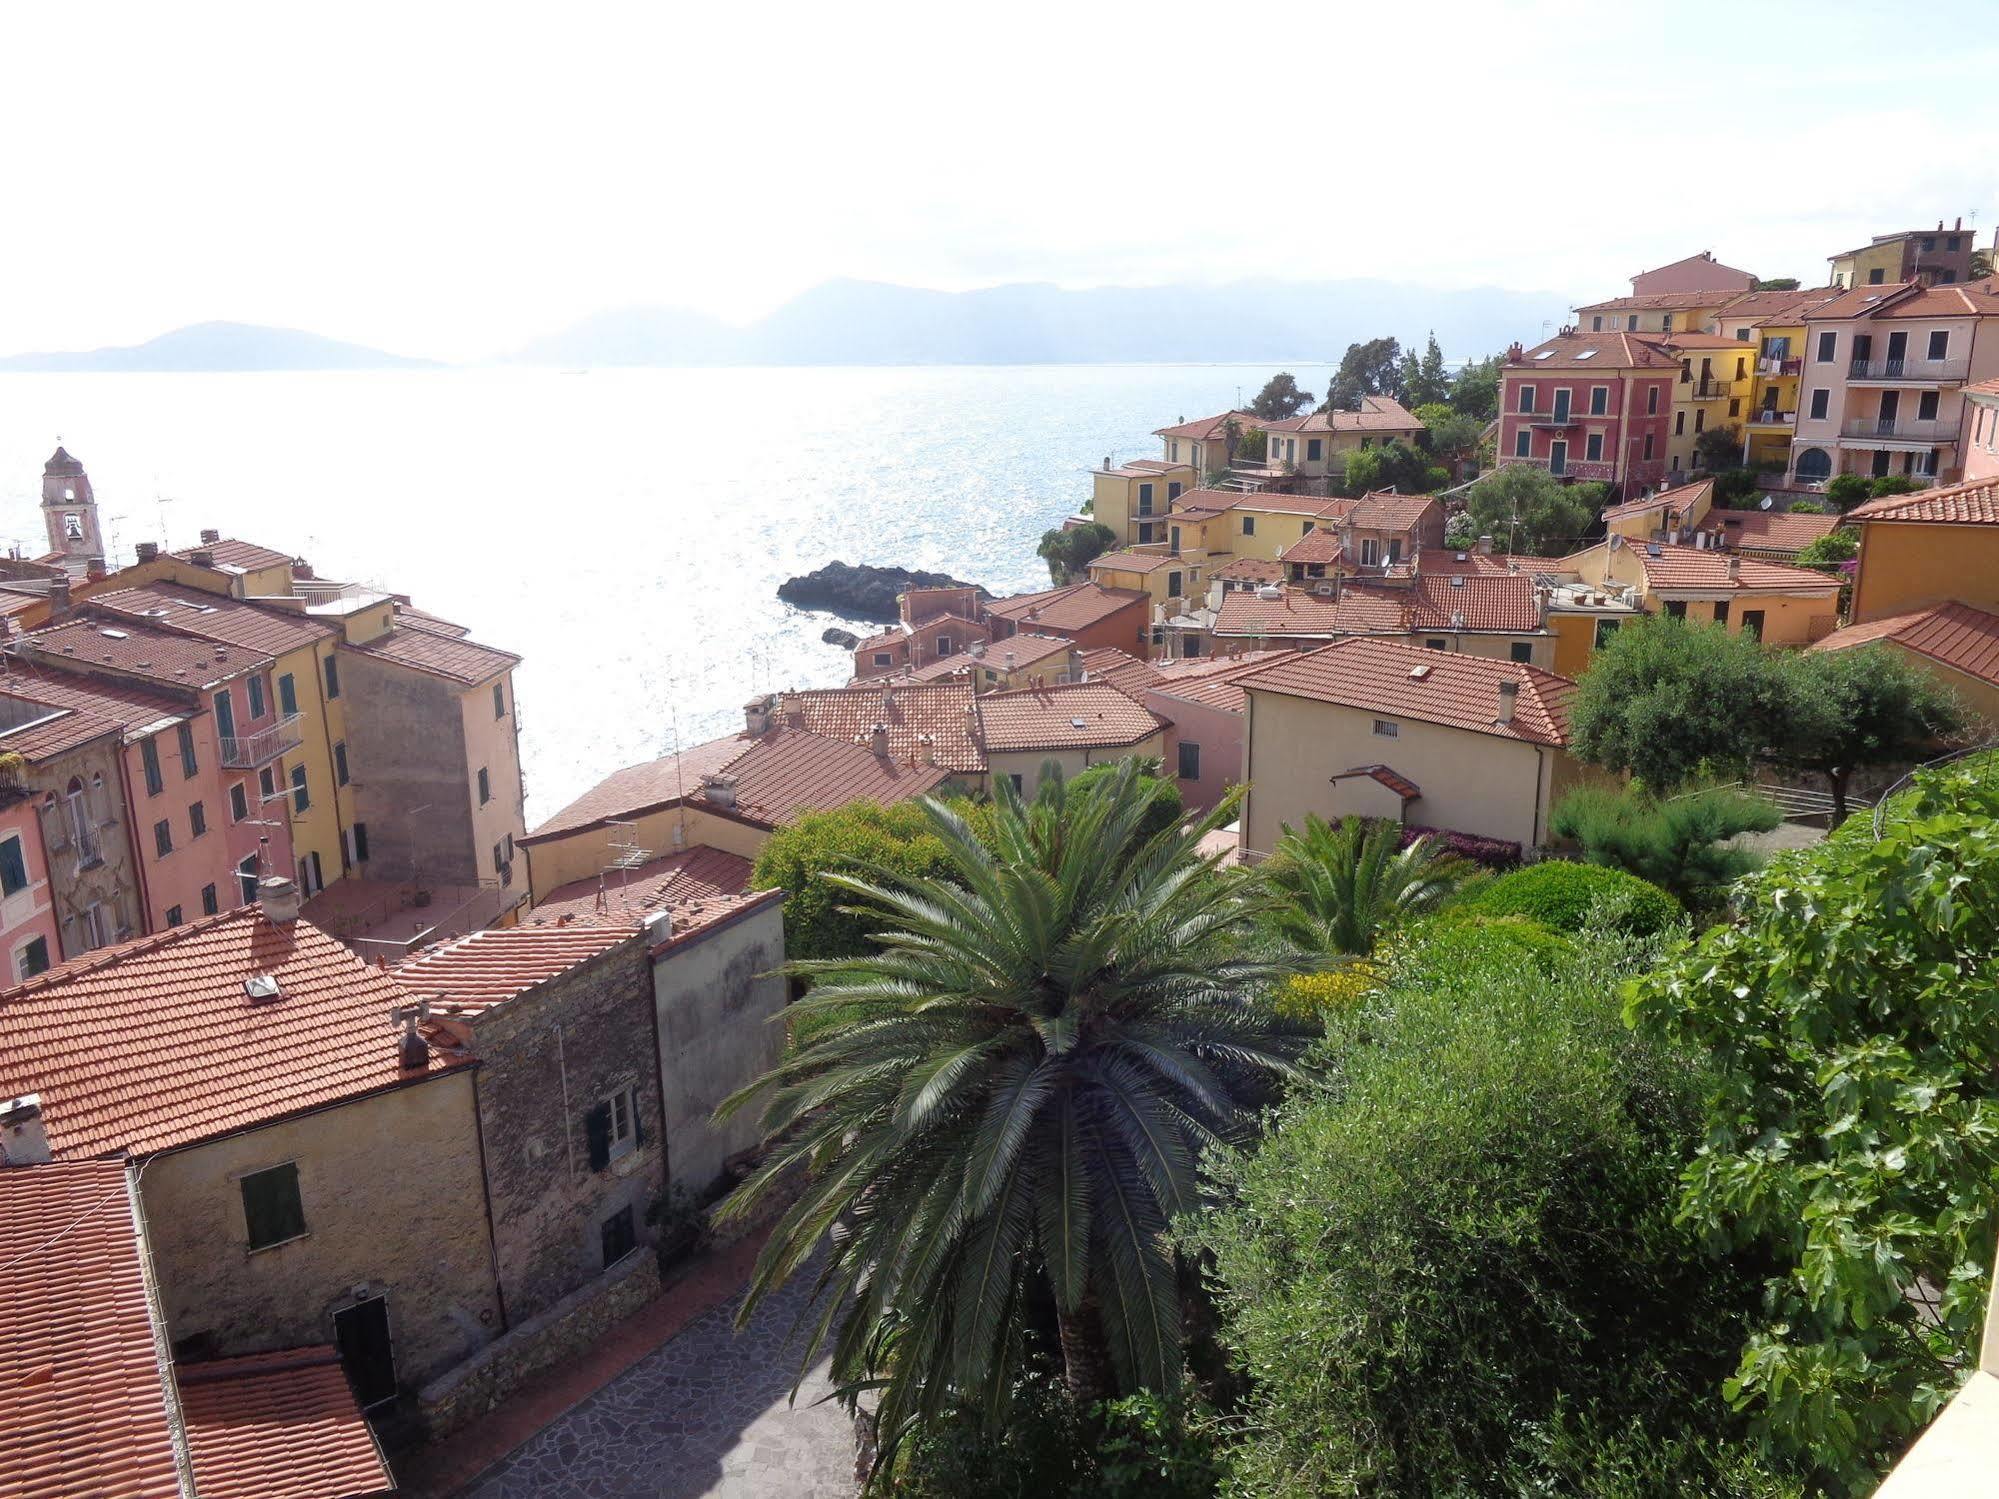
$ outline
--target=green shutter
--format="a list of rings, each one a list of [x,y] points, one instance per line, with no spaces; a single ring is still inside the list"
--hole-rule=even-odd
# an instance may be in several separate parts
[[[243,1177],[240,1183],[244,1204],[249,1247],[257,1249],[299,1237],[305,1230],[296,1163],[288,1163]]]

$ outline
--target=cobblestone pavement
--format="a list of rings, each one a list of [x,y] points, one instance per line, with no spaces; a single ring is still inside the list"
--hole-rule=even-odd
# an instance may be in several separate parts
[[[541,1431],[462,1492],[462,1499],[852,1499],[853,1427],[838,1403],[816,1403],[830,1391],[823,1361],[812,1370],[793,1404],[787,1397],[798,1367],[798,1345],[788,1337],[808,1297],[814,1266],[810,1266],[770,1300],[739,1335],[732,1324],[741,1296],[713,1309]]]

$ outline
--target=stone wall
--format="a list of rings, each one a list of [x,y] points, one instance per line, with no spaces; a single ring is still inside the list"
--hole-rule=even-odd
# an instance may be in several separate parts
[[[457,692],[446,681],[407,669],[366,653],[343,650],[338,653],[346,715],[356,820],[366,826],[370,858],[360,871],[373,879],[473,884],[485,873],[473,835],[474,789],[465,746],[463,716]]]
[[[478,1091],[499,1274],[510,1325],[533,1317],[603,1274],[602,1229],[606,1220],[629,1206],[641,1243],[649,1240],[645,1213],[664,1183],[660,1095],[652,1048],[652,984],[644,938],[635,931],[628,940],[470,1021],[471,1048],[481,1061]],[[625,1088],[635,1097],[636,1147],[593,1168],[586,1116]]]
[[[57,961],[78,956],[89,947],[81,914],[94,902],[102,904],[113,939],[143,934],[144,928],[116,736],[87,744],[28,767],[23,779],[32,791],[47,858],[53,910],[60,935],[61,951],[50,956]],[[76,849],[70,843],[69,818],[64,798],[72,777],[84,784],[102,861],[79,870]],[[32,677],[20,682],[21,691],[32,691]]]
[[[661,1285],[657,1256],[643,1248],[595,1280],[524,1321],[422,1389],[418,1395],[418,1415],[427,1434],[433,1441],[493,1409],[533,1374],[593,1345],[614,1326],[657,1296]]]

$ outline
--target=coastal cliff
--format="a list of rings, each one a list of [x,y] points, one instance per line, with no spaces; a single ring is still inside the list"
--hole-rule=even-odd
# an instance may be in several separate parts
[[[809,573],[787,579],[777,587],[777,596],[794,607],[830,612],[846,618],[874,623],[892,623],[898,618],[897,594],[912,588],[978,587],[941,573],[867,564],[852,565],[836,560]]]

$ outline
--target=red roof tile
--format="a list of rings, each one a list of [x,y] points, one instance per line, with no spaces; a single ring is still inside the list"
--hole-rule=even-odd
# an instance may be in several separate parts
[[[1459,630],[1528,633],[1541,629],[1543,623],[1533,577],[1526,573],[1488,576],[1420,575],[1409,590],[1408,630]]]
[[[345,647],[364,654],[465,685],[478,685],[520,664],[520,656],[428,629],[399,626],[372,640]]]
[[[1567,743],[1567,706],[1575,688],[1570,680],[1535,667],[1461,653],[1432,651],[1380,639],[1354,638],[1314,651],[1286,656],[1242,679],[1247,690],[1279,693],[1506,738],[1551,745]],[[1509,723],[1498,722],[1501,682],[1513,682],[1518,689],[1515,712]]]
[[[1126,549],[1101,555],[1089,562],[1089,570],[1094,572],[1100,569],[1145,573],[1161,568],[1182,565],[1179,559],[1164,551],[1144,552]]]
[[[1928,489],[1905,495],[1885,496],[1867,501],[1847,513],[1847,520],[1866,522],[1897,521],[1956,524],[1999,525],[1999,480],[1978,479],[1946,487]]]
[[[178,1380],[189,1453],[200,1499],[337,1499],[385,1494],[394,1487],[372,1433],[356,1405],[335,1349],[324,1346],[180,1365]]]
[[[1712,288],[1710,289],[1623,296],[1577,306],[1573,310],[1579,312],[1669,310],[1720,306],[1740,294],[1736,289]]]
[[[1829,534],[1843,523],[1842,517],[1830,514],[1724,510],[1710,511],[1699,530],[1721,537],[1730,545],[1795,554],[1813,541]]]
[[[1212,417],[1182,422],[1170,427],[1155,430],[1154,436],[1200,440],[1218,439],[1224,436],[1226,426],[1232,417],[1243,430],[1261,427],[1265,425],[1260,419],[1245,411],[1223,412]]]
[[[1544,369],[1678,369],[1678,360],[1635,333],[1607,330],[1602,332],[1559,335],[1525,352],[1520,360],[1506,364],[1505,372],[1525,374]],[[1688,305],[1680,301],[1670,305]]]
[[[159,582],[90,594],[82,603],[85,613],[139,621],[273,657],[314,645],[337,634],[334,627],[306,616]]]
[[[1364,396],[1359,410],[1319,411],[1281,421],[1263,424],[1267,430],[1286,433],[1347,432],[1414,432],[1424,430],[1424,423],[1390,396]]]
[[[1751,291],[1732,299],[1716,311],[1716,317],[1726,326],[1764,326],[1801,323],[1809,311],[1841,295],[1844,289],[1834,285],[1816,288],[1776,291]]]
[[[124,1163],[108,1161],[0,1168],[0,1376],[7,1403],[0,1425],[0,1492],[23,1499],[177,1499],[181,1492],[167,1402]]]
[[[984,757],[975,738],[969,706],[974,692],[966,680],[889,687],[871,680],[853,687],[786,692],[778,705],[779,723],[842,743],[871,749],[872,730],[878,723],[886,728],[888,757],[905,765],[924,760],[926,734],[937,765],[949,770],[975,773],[984,769]],[[1011,639],[989,645],[988,658],[999,664]],[[970,656],[958,664],[970,664]]]
[[[970,664],[1005,669],[1020,669],[1057,656],[1065,655],[1077,649],[1076,642],[1068,638],[1021,632],[990,643],[981,655],[956,658]]]
[[[1999,688],[1999,615],[1953,601],[1922,611],[1877,620],[1839,630],[1811,646],[1811,650],[1832,651],[1856,647],[1885,640]]]
[[[268,651],[254,650],[132,622],[78,618],[28,633],[15,646],[31,660],[42,655],[58,666],[69,661],[80,667],[100,668],[173,687],[204,689],[274,664]]]
[[[257,571],[280,566],[289,568],[294,560],[291,555],[241,540],[225,538],[219,541],[174,551],[171,555],[178,559],[191,562],[195,552],[204,551],[211,554],[218,568],[239,571]]]
[[[1441,508],[1434,496],[1381,491],[1369,493],[1355,500],[1341,523],[1362,530],[1408,533],[1417,529],[1432,512]]]
[[[1334,564],[1341,560],[1343,552],[1336,532],[1316,527],[1281,552],[1279,560],[1288,565]]]
[[[1149,595],[1140,591],[1106,588],[1091,581],[993,601],[986,606],[988,615],[1013,621],[1022,629],[1057,633],[1089,628],[1134,605],[1149,608]]]
[[[1532,576],[1538,571],[1547,572],[1556,560],[1528,554],[1482,553],[1474,549],[1429,548],[1421,552],[1416,564],[1417,573],[1428,576]]]
[[[889,804],[927,794],[952,777],[953,769],[941,763],[931,766],[876,755],[869,747],[786,728],[760,738],[725,773],[735,780],[735,812],[744,819],[774,827],[806,812],[835,808],[857,800]],[[703,797],[712,807],[715,798]]]
[[[1134,697],[1140,696],[1145,688],[1163,680],[1163,675],[1154,665],[1116,647],[1101,647],[1082,652],[1081,658],[1086,680],[1103,680]]]
[[[388,975],[370,968],[334,938],[304,920],[274,926],[254,906],[90,953],[0,994],[0,1095],[40,1093],[51,1153],[58,1159],[164,1150],[421,1078],[399,1069],[396,1030],[387,1013],[405,997]],[[280,992],[267,1000],[246,994],[245,982],[258,974],[275,978]],[[450,1065],[433,1057],[432,1075]]]
[[[1672,508],[1684,511],[1692,508],[1704,499],[1711,499],[1713,486],[1710,478],[1664,490],[1649,496],[1605,508],[1600,515],[1606,521]]]
[[[1724,550],[1660,544],[1638,544],[1631,547],[1643,570],[1648,590],[1656,592],[1731,590],[1741,593],[1770,592],[1800,592],[1836,595],[1843,581],[1824,573],[1787,564],[1731,554]],[[1732,574],[1731,564],[1739,564]]]
[[[1374,764],[1354,768],[1333,775],[1329,779],[1333,781],[1350,778],[1369,778],[1395,792],[1406,801],[1421,797],[1420,786],[1386,765]]]
[[[1350,512],[1356,502],[1346,497],[1329,497],[1287,493],[1271,490],[1237,494],[1231,509],[1262,514],[1286,514],[1325,520],[1341,518]]]
[[[738,895],[746,891],[752,870],[751,861],[731,853],[701,845],[648,862],[631,870],[611,870],[600,876],[574,881],[556,888],[534,906],[533,919],[545,921],[629,914],[635,920],[652,910],[669,909],[681,904]]]
[[[1185,663],[1186,669],[1166,674],[1148,696],[1148,702],[1156,695],[1168,699],[1161,710],[1169,714],[1173,711],[1172,703],[1183,701],[1237,714],[1244,712],[1247,697],[1240,680],[1259,669],[1281,653],[1269,651],[1250,651],[1231,657],[1196,658]]]
[[[520,841],[531,843],[668,806],[699,791],[702,776],[723,770],[756,742],[740,732],[650,761],[618,770],[546,820]]]
[[[1864,318],[1889,320],[1999,315],[1999,287],[1992,278],[1976,282],[1947,284],[1924,287],[1912,282],[1859,285],[1809,312],[1808,321]]]
[[[426,950],[394,966],[393,976],[410,994],[432,1000],[435,1014],[476,1016],[637,938],[632,922],[570,922],[532,922],[475,932]]]
[[[1226,582],[1276,582],[1282,580],[1286,571],[1280,562],[1265,559],[1245,557],[1227,563],[1213,574],[1214,579]]]
[[[43,705],[53,716],[0,733],[0,750],[18,752],[31,761],[42,761],[111,734],[122,735],[128,728],[177,721],[190,716],[190,710],[176,699],[137,684],[29,665],[10,658],[0,678],[0,695]]]
[[[1140,742],[1167,727],[1165,721],[1109,683],[1087,682],[1020,691],[989,694],[977,700],[982,736],[989,753],[1125,746]]]
[[[1232,591],[1224,594],[1211,629],[1213,636],[1237,639],[1308,637],[1326,638],[1365,633],[1405,633],[1405,600],[1400,590],[1349,583],[1338,588],[1337,596],[1325,596],[1299,588],[1285,588],[1276,599],[1263,598],[1262,591]]]

